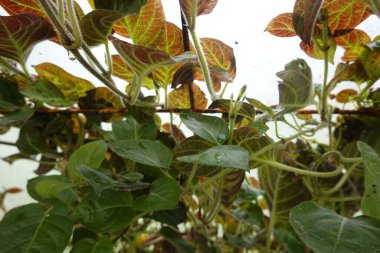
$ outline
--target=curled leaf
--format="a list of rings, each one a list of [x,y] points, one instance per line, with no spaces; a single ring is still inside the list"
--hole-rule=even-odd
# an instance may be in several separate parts
[[[183,13],[185,17],[189,29],[194,30],[196,25],[196,17],[202,15],[211,13],[214,8],[218,2],[218,0],[179,0],[180,6]]]
[[[358,92],[356,90],[352,89],[346,89],[341,91],[336,95],[336,97],[335,98],[337,102],[342,103],[346,103],[352,101],[352,99],[358,95]]]

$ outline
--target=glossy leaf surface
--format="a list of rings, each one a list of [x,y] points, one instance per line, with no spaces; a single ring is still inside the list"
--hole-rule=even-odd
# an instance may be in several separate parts
[[[228,128],[225,122],[220,118],[213,116],[208,116],[193,112],[185,112],[180,115],[182,121],[194,134],[199,136],[212,143],[221,144],[225,142],[228,138]]]
[[[377,239],[380,235],[380,221],[369,217],[362,216],[350,219],[339,215],[328,209],[320,207],[313,202],[306,202],[297,206],[291,211],[289,219],[292,226],[304,243],[308,245],[311,249],[317,253],[339,253],[376,252],[380,247],[380,243]]]
[[[59,252],[63,252],[69,242],[71,236],[73,224],[68,218],[53,212],[51,208],[47,209],[41,204],[29,204],[14,209],[5,215],[0,224],[0,251],[3,253],[18,253],[39,252],[44,253]]]
[[[141,211],[149,211],[147,212],[171,209],[175,208],[178,202],[180,195],[180,187],[177,181],[173,179],[169,178],[159,178],[152,183],[150,187],[149,195],[142,196],[136,199],[133,204],[133,209]]]
[[[149,140],[120,140],[109,143],[111,150],[120,156],[127,159],[140,163],[151,166],[162,168],[169,168],[172,161],[172,154],[171,150],[162,144],[158,142]]]
[[[216,166],[228,168],[232,168],[245,170],[249,170],[249,154],[247,150],[241,147],[232,145],[222,145],[220,146],[216,146],[206,150],[196,155],[190,155],[176,158],[180,161],[191,163],[195,163],[212,166]]]
[[[14,60],[21,63],[24,63],[28,57],[34,45],[40,42],[54,37],[55,33],[50,24],[43,18],[37,15],[29,13],[26,13],[13,16],[0,16],[0,55]]]

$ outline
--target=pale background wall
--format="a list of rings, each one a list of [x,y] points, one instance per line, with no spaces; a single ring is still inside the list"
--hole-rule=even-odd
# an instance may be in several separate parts
[[[300,50],[298,45],[300,41],[297,37],[289,38],[277,38],[264,31],[267,25],[272,18],[283,12],[292,12],[294,0],[268,0],[264,1],[238,0],[221,0],[211,14],[199,17],[197,23],[197,32],[199,37],[209,37],[221,40],[234,48],[237,64],[237,76],[234,83],[230,85],[227,94],[232,93],[236,94],[239,88],[244,84],[248,85],[247,95],[256,98],[267,104],[276,104],[278,99],[276,72],[280,71],[286,63],[295,58],[304,58],[312,66],[315,82],[320,82],[323,73],[322,71],[323,63],[309,58]],[[33,72],[31,66],[47,61],[63,66],[69,73],[88,79],[98,86],[100,82],[84,71],[80,64],[69,60],[67,51],[51,42],[45,42],[36,46],[28,62],[31,71]],[[17,186],[25,189],[28,178],[34,177],[33,170],[37,167],[36,163],[25,161],[18,161],[11,166],[0,160],[0,188]],[[162,0],[165,9],[167,20],[180,25],[178,1],[172,0]],[[32,201],[25,191],[23,193],[7,196],[5,203],[7,208],[11,208]],[[373,37],[380,32],[380,21],[376,17],[372,17],[359,27],[365,30]],[[0,136],[0,140],[16,142],[18,131],[13,128],[8,134]],[[17,152],[16,148],[0,145],[0,157],[4,157]],[[85,0],[78,0],[86,13],[90,10]],[[103,57],[102,48],[97,48],[99,57]],[[343,52],[337,51],[337,62]],[[0,14],[5,15],[4,11],[0,9]],[[123,87],[123,82],[119,82],[120,87]]]

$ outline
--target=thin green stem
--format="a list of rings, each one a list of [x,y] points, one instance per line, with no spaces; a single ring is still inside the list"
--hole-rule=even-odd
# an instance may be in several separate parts
[[[224,95],[226,91],[229,84],[229,82],[226,82],[220,94],[221,99]]]
[[[222,177],[223,177],[228,174],[233,170],[230,169],[225,169],[223,170],[217,174],[211,177],[207,178],[206,179],[203,183],[200,183],[192,187],[194,191],[195,190],[198,189],[202,189],[202,188],[215,182]]]
[[[218,95],[215,92],[213,87],[213,83],[210,72],[205,55],[201,46],[201,44],[194,30],[190,29],[189,30],[192,38],[198,57],[199,62],[203,73],[206,84],[211,97],[212,101],[218,99]]]
[[[266,251],[267,253],[271,253],[271,249],[272,241],[273,234],[276,222],[276,219],[275,214],[277,210],[277,200],[279,191],[278,190],[281,177],[282,176],[278,176],[276,182],[275,190],[272,203],[272,207],[271,210],[269,223],[267,231],[266,242]]]
[[[346,197],[337,197],[327,198],[326,201],[333,202],[348,202],[355,201],[359,201],[363,198],[360,196],[350,196]]]
[[[104,44],[105,46],[106,55],[106,59],[108,67],[108,71],[107,76],[108,79],[112,79],[111,78],[113,71],[113,66],[112,57],[110,52],[109,43],[108,39],[106,39]]]
[[[59,0],[58,3],[58,10],[59,20],[61,24],[64,24],[65,20],[65,10],[66,0]]]
[[[75,12],[75,8],[74,1],[72,0],[67,0],[67,6],[69,17],[70,22],[71,20],[71,26],[74,37],[74,41],[73,44],[67,46],[68,49],[76,49],[80,47],[82,43],[83,39],[82,40],[82,35],[78,20]]]
[[[358,97],[362,100],[363,99],[367,96],[367,94],[370,89],[370,88],[377,82],[372,80],[370,81],[369,81],[365,87],[360,93]]]
[[[258,158],[251,158],[251,160],[267,165],[271,166],[275,168],[283,170],[301,175],[316,177],[327,178],[334,177],[338,176],[341,172],[342,171],[342,167],[340,167],[333,171],[329,172],[320,172],[305,170],[293,167],[283,164],[273,161],[266,160]]]
[[[219,179],[218,185],[214,202],[212,207],[210,211],[205,218],[204,221],[205,224],[209,224],[215,218],[219,211],[221,205],[222,193],[223,193],[224,177],[223,177]]]
[[[187,180],[185,188],[187,190],[188,188],[189,190],[192,182],[192,181],[194,178],[196,174],[198,168],[198,164],[196,163],[194,163],[192,167],[192,168],[191,172]]]
[[[327,125],[324,124],[322,124],[316,127],[316,128],[304,130],[293,135],[271,144],[266,146],[255,152],[250,155],[250,159],[252,159],[269,151],[292,140],[304,135],[308,133],[314,133],[323,128]],[[249,140],[250,139],[245,139],[244,141],[239,144],[240,145],[245,142]]]
[[[0,65],[14,73],[21,76],[22,77],[26,79],[27,79],[31,78],[25,74],[27,73],[24,73],[18,69],[10,63],[5,60],[1,57],[0,58]]]
[[[349,178],[352,172],[361,162],[357,162],[357,163],[352,164],[345,174],[342,177],[334,187],[330,189],[325,191],[321,191],[322,194],[326,195],[330,195],[340,190],[343,185]]]
[[[16,145],[16,143],[13,143],[5,141],[0,141],[0,145],[17,146]]]

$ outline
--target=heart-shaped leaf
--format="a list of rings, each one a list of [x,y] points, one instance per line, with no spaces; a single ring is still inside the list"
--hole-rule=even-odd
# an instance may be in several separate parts
[[[96,253],[114,253],[112,241],[108,238],[104,237],[98,240],[94,240],[90,238],[86,238],[81,240],[74,244],[74,245],[70,253],[89,253],[87,252]]]
[[[191,101],[190,94],[189,85],[182,85],[182,86],[170,92],[168,98],[169,104],[169,108],[172,109],[190,109],[191,107]],[[193,91],[192,93],[194,101],[194,109],[201,110],[207,109],[207,105],[208,101],[205,94],[200,88],[198,85],[194,84],[191,86]]]
[[[75,101],[72,101],[65,99],[65,97],[61,90],[57,88],[54,84],[46,80],[40,79],[30,84],[24,89],[20,92],[24,95],[30,98],[46,103],[50,105],[59,107],[60,106],[69,106],[75,103]]]
[[[364,216],[357,217],[350,219],[339,215],[328,209],[320,207],[313,202],[305,202],[293,208],[290,214],[289,219],[292,226],[303,242],[308,245],[311,249],[317,253],[343,253],[376,252],[380,247],[380,242],[378,239],[380,236],[380,222],[379,220]]]
[[[154,123],[154,122],[147,123],[143,124],[138,123],[132,116],[127,116],[125,120],[123,121],[113,121],[112,124],[112,133],[114,137],[115,140],[120,140],[145,139],[154,140],[156,136],[157,129]]]
[[[164,52],[157,49],[149,48],[142,46],[136,46],[127,42],[122,41],[110,35],[110,39],[122,58],[125,62],[132,70],[134,72],[134,76],[132,84],[132,91],[133,99],[131,99],[131,103],[133,104],[137,98],[140,93],[140,88],[145,77],[149,74],[154,70],[158,68],[163,66],[167,66],[189,61],[191,60],[195,60],[195,55],[187,53],[179,56],[172,56]]]
[[[140,211],[147,211],[149,212],[162,210],[171,209],[175,208],[178,202],[180,195],[181,190],[179,185],[177,181],[173,179],[169,178],[160,178],[151,183],[149,194],[138,198],[134,201],[133,206],[134,209]]]
[[[35,69],[41,79],[45,79],[49,81],[55,85],[64,95],[66,99],[71,100],[76,100],[80,97],[86,96],[86,91],[95,88],[93,84],[86,80],[72,75],[64,70],[58,66],[54,64],[46,62],[47,63],[42,63],[38,65],[34,66]]]
[[[146,0],[146,5],[142,7],[138,14],[128,15],[123,19],[119,21],[115,27],[116,32],[122,35],[132,39],[133,44],[147,47],[154,48],[158,46],[164,38],[165,28],[165,17],[163,8],[161,0]]]
[[[378,154],[371,147],[365,143],[360,141],[357,145],[362,157],[363,161],[365,182],[365,192],[364,192],[361,205],[362,207],[363,214],[379,219],[380,219],[380,166],[380,158]]]
[[[179,1],[181,9],[184,15],[189,29],[194,30],[195,30],[196,24],[196,17],[202,15],[211,13],[218,1],[219,0],[181,0]]]
[[[201,115],[203,114],[192,112],[185,112],[180,115],[182,121],[194,134],[199,136],[212,143],[221,144],[225,142],[228,138],[228,128],[226,124],[223,119],[213,116]]]
[[[126,228],[133,219],[136,213],[131,208],[133,201],[132,193],[118,191],[106,190],[99,196],[94,193],[91,193],[82,200],[74,210],[72,214],[73,218],[78,219],[82,224],[95,231],[102,232],[113,232]]]
[[[15,208],[6,214],[0,223],[0,251],[5,253],[18,252],[39,252],[43,253],[58,252],[63,252],[68,244],[72,233],[73,224],[71,220],[66,217],[53,212],[52,208],[47,209],[41,204],[34,203]]]
[[[118,191],[130,191],[139,190],[145,188],[150,185],[146,183],[141,183],[137,182],[128,184],[128,183],[117,181],[113,179],[109,176],[99,170],[96,170],[84,165],[79,165],[77,168],[80,173],[87,181],[91,186],[96,194],[99,196],[106,190],[110,190],[110,189]]]
[[[25,63],[34,45],[42,41],[55,37],[54,29],[51,26],[45,19],[37,15],[29,13],[26,13],[13,16],[0,16],[0,55],[14,60],[20,63]]]
[[[121,19],[124,15],[120,12],[103,9],[99,9],[91,12],[87,14],[82,18],[80,22],[80,26],[82,31],[83,38],[89,46],[95,46],[106,43],[107,36],[111,34],[113,25],[117,20]]]
[[[279,37],[292,37],[297,35],[294,29],[292,13],[283,13],[272,19],[265,29],[265,31],[267,31],[273,35]]]
[[[139,163],[151,166],[162,168],[169,168],[172,161],[172,153],[170,149],[164,145],[158,142],[149,140],[118,140],[110,143],[109,145],[112,151],[122,157]]]
[[[216,146],[206,150],[198,154],[179,157],[176,159],[183,162],[202,164],[205,165],[214,166],[247,170],[249,169],[249,154],[247,150],[239,146],[231,145],[222,145],[220,146]]]
[[[313,86],[311,69],[305,61],[301,59],[297,59],[292,61],[285,65],[285,70],[281,71],[276,74],[276,75],[283,80],[279,82],[279,104],[282,109],[282,113],[286,112],[288,113],[297,110],[306,106],[310,104],[313,98],[314,94],[314,86]]]
[[[84,182],[84,178],[80,174],[77,169],[77,166],[81,165],[85,165],[94,168],[98,168],[103,161],[105,157],[107,152],[108,146],[104,141],[100,140],[101,141],[94,141],[86,144],[77,149],[70,157],[67,164],[66,168],[68,175],[73,181],[81,183]]]

